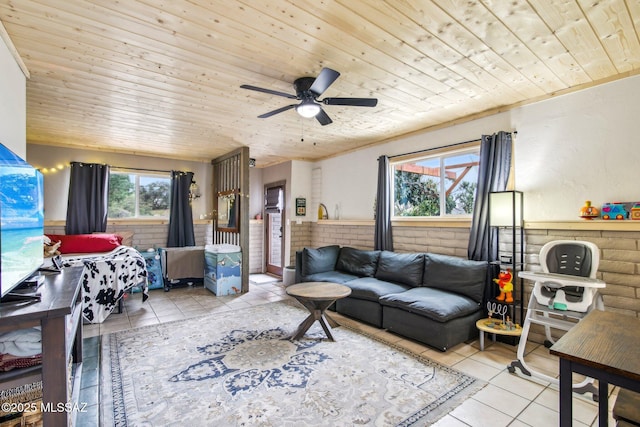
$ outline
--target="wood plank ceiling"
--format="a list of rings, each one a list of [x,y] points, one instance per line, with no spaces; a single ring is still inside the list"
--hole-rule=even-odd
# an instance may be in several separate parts
[[[207,161],[245,144],[260,167],[290,159],[318,159],[425,128],[460,121],[571,90],[637,74],[640,67],[640,0],[241,0],[0,0],[0,20],[31,74],[27,84],[27,140],[34,143]],[[242,83],[294,94],[292,82],[301,76],[316,76],[325,65],[342,73],[322,97],[375,97],[380,100],[376,108],[323,106],[334,122],[323,127],[314,119],[302,119],[293,109],[263,120],[256,116],[292,103],[285,98],[239,88]]]

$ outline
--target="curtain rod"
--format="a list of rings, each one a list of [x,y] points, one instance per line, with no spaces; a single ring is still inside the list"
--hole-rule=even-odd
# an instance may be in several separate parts
[[[163,170],[157,169],[139,168],[131,167],[113,166],[112,164],[111,168],[116,169],[126,170],[137,171],[153,172],[170,173],[174,171],[172,170]]]
[[[430,148],[407,153],[400,154],[391,156],[388,156],[389,159],[411,155],[429,152],[429,151],[440,150],[444,148],[450,148],[474,142],[481,141],[481,138],[477,138],[475,139],[469,140],[448,145],[437,147]],[[511,134],[513,135],[517,135],[517,131],[512,131]]]

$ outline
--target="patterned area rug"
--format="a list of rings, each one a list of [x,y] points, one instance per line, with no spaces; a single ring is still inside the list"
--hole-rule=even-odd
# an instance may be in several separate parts
[[[102,337],[101,425],[130,426],[204,425],[227,426],[343,426],[365,425],[386,426],[408,426],[429,425],[451,410],[467,397],[484,386],[484,382],[425,358],[415,356],[344,326],[333,329],[335,342],[327,341],[317,321],[301,341],[290,341],[290,337],[308,312],[289,303],[277,302],[259,306],[120,332]]]

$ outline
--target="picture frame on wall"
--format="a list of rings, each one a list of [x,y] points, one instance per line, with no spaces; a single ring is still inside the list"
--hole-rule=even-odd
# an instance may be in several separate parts
[[[296,198],[295,200],[296,212],[296,216],[306,216],[306,199],[304,198]]]

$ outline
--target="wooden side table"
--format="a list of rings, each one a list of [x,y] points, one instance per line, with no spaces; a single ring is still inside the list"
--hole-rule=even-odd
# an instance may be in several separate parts
[[[335,283],[325,282],[304,282],[287,287],[286,292],[300,302],[309,310],[310,314],[299,326],[292,338],[295,340],[299,340],[317,319],[322,327],[329,340],[335,341],[331,333],[331,327],[336,327],[339,325],[324,313],[326,310],[335,300],[347,297],[352,293],[349,287]]]
[[[479,331],[480,347],[480,351],[484,351],[484,334],[485,332],[493,334],[493,340],[495,343],[496,335],[515,336],[520,336],[522,332],[522,327],[519,325],[515,325],[515,329],[506,329],[502,323],[502,321],[498,319],[488,318],[477,320],[476,325]]]
[[[0,373],[0,390],[6,389],[42,380],[42,405],[49,410],[43,410],[42,417],[43,424],[48,427],[64,427],[75,424],[75,419],[81,405],[78,399],[80,389],[82,369],[82,286],[81,279],[83,267],[66,267],[58,274],[46,274],[45,282],[38,290],[41,294],[41,301],[32,303],[0,305],[0,332],[5,332],[40,326],[42,334],[42,365],[26,368],[20,368]],[[70,360],[73,364],[73,382],[71,385],[69,365]]]

